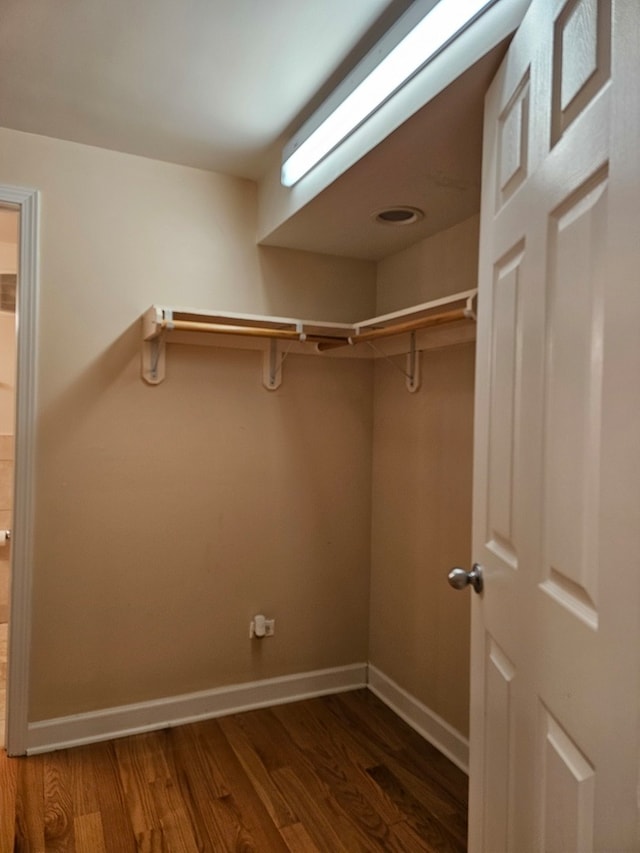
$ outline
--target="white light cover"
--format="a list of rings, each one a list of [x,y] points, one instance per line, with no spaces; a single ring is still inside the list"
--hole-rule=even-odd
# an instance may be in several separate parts
[[[281,183],[289,188],[299,180],[392,94],[447,42],[494,0],[442,0],[422,19],[324,121],[290,156],[282,165]]]

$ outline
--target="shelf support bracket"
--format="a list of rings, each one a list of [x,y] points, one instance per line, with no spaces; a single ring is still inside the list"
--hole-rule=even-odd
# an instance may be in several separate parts
[[[164,332],[161,332],[154,337],[142,342],[142,379],[148,384],[153,385],[157,385],[164,381],[166,374],[166,341]]]
[[[278,390],[282,382],[282,365],[284,358],[283,354],[278,348],[278,341],[272,338],[269,342],[269,347],[263,353],[263,384],[266,389],[270,391]]]
[[[148,341],[143,341],[142,346],[142,378],[148,384],[153,385],[157,385],[164,381],[166,373],[166,342],[163,334]]]
[[[477,317],[475,305],[476,295],[472,295],[467,298],[464,313],[465,318],[470,319],[477,322]]]
[[[418,391],[421,385],[421,352],[416,349],[416,333],[411,331],[410,338],[410,349],[407,354],[406,369],[406,385],[407,389],[410,393],[414,393]]]
[[[166,340],[165,329],[173,328],[173,313],[170,309],[160,310],[152,306],[142,317],[143,334],[142,349],[142,364],[141,371],[143,380],[149,385],[157,385],[164,381],[166,374]],[[166,326],[161,325],[166,320]]]

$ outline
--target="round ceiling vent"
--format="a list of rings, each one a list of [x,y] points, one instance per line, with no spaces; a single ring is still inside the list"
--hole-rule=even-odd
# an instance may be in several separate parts
[[[417,208],[409,206],[395,206],[383,209],[373,214],[372,217],[375,221],[381,224],[399,226],[411,225],[422,219],[424,215],[423,211]]]

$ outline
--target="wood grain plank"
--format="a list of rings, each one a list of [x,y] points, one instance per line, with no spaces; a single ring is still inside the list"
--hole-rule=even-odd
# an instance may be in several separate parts
[[[231,795],[218,767],[206,757],[206,747],[197,728],[193,726],[184,726],[168,730],[167,761],[172,775],[189,814],[196,842],[202,850],[227,850],[235,830],[229,830],[227,826],[229,820],[225,810],[220,808],[219,803]],[[234,816],[231,820],[233,828],[238,824]]]
[[[243,826],[239,810],[234,801],[227,783],[215,757],[209,753],[206,731],[201,724],[169,729],[166,733],[165,756],[170,774],[176,785],[176,794],[184,804],[185,813],[190,822],[192,834],[198,850],[209,851],[220,851],[253,850],[253,841]]]
[[[261,759],[257,750],[238,721],[237,717],[226,717],[218,721],[223,732],[268,811],[275,825],[280,829],[298,823],[298,818],[283,798]]]
[[[461,840],[465,840],[467,836],[467,811],[466,804],[461,803],[459,799],[453,797],[427,774],[420,776],[416,775],[413,768],[409,768],[393,756],[388,756],[386,760],[387,766],[379,765],[375,768],[370,768],[368,772],[374,778],[384,787],[382,780],[379,775],[382,771],[392,773],[400,784],[411,793],[413,797],[421,802],[437,819],[446,824],[453,833]]]
[[[16,798],[16,850],[38,853],[45,850],[44,765],[44,756],[35,756],[28,759],[19,759],[18,780]]]
[[[181,769],[177,776],[178,784],[185,798],[190,800],[189,808],[196,835],[203,844],[203,849],[219,851],[253,850],[255,845],[250,829],[245,825],[241,806],[237,803],[233,793],[235,789],[235,773],[228,774],[223,755],[218,755],[216,749],[217,738],[212,739],[212,726],[207,723],[198,723],[191,726],[171,731],[172,759]]]
[[[172,784],[167,785],[159,782],[151,783],[152,791],[159,819],[159,824],[162,835],[164,849],[180,851],[180,853],[198,853],[200,848],[196,842],[189,815],[183,804],[179,802]]]
[[[138,849],[143,853],[155,853],[162,850],[162,833],[160,823],[150,785],[158,776],[162,777],[162,767],[158,767],[158,763],[153,748],[153,738],[146,734],[135,738],[127,738],[116,741],[114,745],[124,797]]]
[[[277,853],[286,851],[286,846],[268,811],[253,786],[216,720],[212,720],[198,725],[206,732],[207,756],[210,760],[213,756],[228,782],[229,789],[232,793],[243,826],[256,845],[256,849]]]
[[[375,779],[407,816],[406,821],[427,844],[444,853],[464,853],[466,849],[466,835],[462,838],[458,837],[449,827],[448,822],[442,822],[433,814],[425,804],[413,796],[388,769],[381,766],[369,771]]]
[[[64,851],[74,851],[75,847],[73,800],[71,790],[71,780],[70,761],[68,751],[59,751],[44,755],[44,798],[45,846],[47,850]]]
[[[287,845],[288,850],[292,853],[324,853],[314,843],[303,824],[299,823],[295,823],[281,828],[280,831]]]
[[[408,744],[398,747],[403,741],[396,742],[394,750],[373,745],[365,734],[363,735],[360,727],[354,728],[341,717],[335,715],[326,702],[317,706],[315,713],[330,718],[332,725],[340,730],[341,736],[348,745],[350,754],[358,755],[358,748],[361,740],[366,747],[359,754],[359,764],[367,771],[378,767],[380,763],[386,763],[404,785],[440,819],[452,823],[458,837],[466,839],[467,833],[467,777],[454,767],[459,786],[456,796],[451,795],[448,787],[444,789],[438,781],[438,771],[433,769],[432,754],[433,747],[421,738],[418,750],[413,742],[414,731],[396,717],[396,734],[410,738],[413,749],[409,749]],[[424,750],[427,752],[423,761],[416,760],[414,754],[406,755]],[[382,704],[374,696],[371,709]],[[368,773],[369,777],[373,778],[375,774]],[[438,759],[445,758],[438,753]]]
[[[466,849],[466,777],[366,690],[254,711],[28,759],[10,759],[0,750],[0,853],[48,853],[55,850],[82,853],[238,853],[334,853],[368,851],[395,853],[460,853]]]
[[[404,733],[396,728],[387,724],[382,708],[378,706],[376,698],[367,690],[358,690],[335,696],[328,697],[327,706],[353,730],[361,733],[366,743],[372,748],[382,749],[384,753],[402,749],[404,745]]]
[[[246,735],[267,771],[274,779],[276,771],[295,766],[296,774],[311,795],[321,801],[328,794],[328,788],[318,775],[317,769],[292,741],[290,733],[275,715],[275,709],[264,709],[259,712],[249,712],[232,716],[234,720]]]
[[[95,791],[97,795],[98,809],[102,818],[102,827],[107,851],[117,850],[123,853],[133,853],[137,848],[133,829],[121,782],[116,753],[115,742],[92,744],[83,758],[83,763],[88,764],[84,775],[94,778]]]
[[[348,811],[358,815],[358,821],[364,825],[370,834],[380,833],[385,825],[394,823],[402,819],[402,814],[380,787],[372,783],[372,779],[352,758],[346,738],[335,726],[329,725],[316,712],[317,703],[309,701],[290,704],[274,709],[274,713],[286,727],[291,737],[313,766],[317,775],[328,787],[336,801],[344,805]]]
[[[372,710],[379,725],[384,727],[382,731],[393,732],[400,740],[400,747],[393,750],[398,759],[411,765],[415,768],[416,775],[421,776],[427,774],[435,780],[453,796],[466,804],[468,780],[466,774],[436,748],[400,718],[374,695],[369,690],[353,692],[354,705],[365,718],[370,717]]]
[[[74,816],[77,817],[99,813],[100,807],[98,788],[98,780],[94,771],[92,757],[94,750],[92,746],[82,746],[68,752],[70,768],[70,780],[72,801]]]
[[[229,717],[248,739],[268,772],[287,766],[291,755],[292,745],[289,735],[280,724],[274,714],[274,709],[263,709],[259,711],[250,711],[233,715]]]
[[[401,766],[411,771],[417,779],[429,779],[432,784],[451,797],[466,811],[468,780],[465,774],[431,744],[422,737],[371,693],[365,690],[345,694],[343,702],[336,702],[337,697],[329,697],[331,701],[327,703],[344,725],[348,726],[356,739],[365,744],[377,757],[376,763],[385,763],[386,756],[393,756]]]
[[[172,739],[169,730],[165,729],[154,733],[145,740],[144,756],[149,790],[153,804],[153,810],[164,841],[169,850],[178,850],[184,853],[197,853],[198,847],[187,803],[182,796],[177,781],[178,773],[173,763]]]
[[[340,714],[336,714],[328,701],[330,697],[325,697],[326,701],[313,703],[315,715],[322,720],[325,726],[339,733],[339,737],[345,744],[351,757],[362,769],[366,769],[379,763],[380,751],[372,748],[365,738],[359,739],[353,736],[353,725],[345,720]],[[340,706],[340,701],[336,704]]]
[[[76,847],[75,846],[76,853],[108,853],[105,843],[101,814],[97,812],[92,814],[86,813],[79,815],[74,818],[74,831]]]
[[[312,793],[305,785],[301,778],[289,767],[282,767],[273,771],[273,776],[283,794],[299,816],[306,830],[316,845],[323,851],[332,851],[332,853],[349,853],[349,848],[343,844],[332,823],[328,801],[330,796],[327,791],[323,797],[319,798]]]
[[[325,804],[328,817],[335,832],[346,849],[350,851],[356,850],[365,853],[375,853],[380,850],[391,849],[389,845],[389,828],[385,823],[378,822],[372,833],[367,832],[361,817],[361,803],[357,800],[354,808],[349,809],[343,795],[340,802],[335,796],[327,797]]]
[[[212,819],[215,825],[214,836],[216,838],[211,849],[217,851],[228,851],[228,853],[234,853],[239,850],[246,851],[252,851],[260,848],[256,846],[256,843],[251,831],[245,823],[241,808],[236,801],[233,795],[229,794],[211,802],[209,807]]]
[[[230,794],[228,781],[219,765],[208,753],[208,727],[199,723],[186,726],[181,726],[167,730],[166,759],[175,776],[178,767],[184,770],[193,769],[193,777],[197,776],[202,790],[208,799],[215,799],[225,797]]]
[[[0,761],[0,850],[13,850],[17,794],[17,784],[18,760],[8,760]]]
[[[393,826],[393,831],[402,851],[406,853],[411,850],[411,853],[441,853],[440,849],[429,844],[424,838],[420,836],[408,822],[403,821]]]

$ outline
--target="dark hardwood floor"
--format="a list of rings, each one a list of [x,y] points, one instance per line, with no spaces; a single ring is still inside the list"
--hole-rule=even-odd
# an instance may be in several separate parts
[[[268,853],[332,853],[336,851],[466,851],[467,780],[464,774],[395,715],[368,690],[360,690],[230,716],[117,740],[28,758],[8,759],[3,751],[0,760],[0,853],[55,851],[90,853],[237,851]]]

